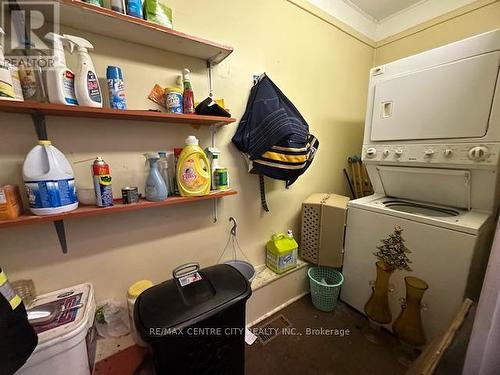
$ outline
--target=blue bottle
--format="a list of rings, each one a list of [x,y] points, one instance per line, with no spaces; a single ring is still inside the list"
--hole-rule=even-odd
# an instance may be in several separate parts
[[[150,166],[150,172],[146,180],[145,193],[145,197],[147,201],[162,201],[168,198],[168,192],[167,187],[163,178],[160,173],[158,166],[159,156],[157,153],[145,154]]]
[[[115,66],[108,66],[106,73],[108,86],[109,96],[110,108],[117,109],[126,110],[127,108],[125,96],[124,83],[122,72],[120,68]]]
[[[127,10],[127,14],[131,16],[143,19],[143,4],[142,0],[127,0],[127,7],[126,5]]]

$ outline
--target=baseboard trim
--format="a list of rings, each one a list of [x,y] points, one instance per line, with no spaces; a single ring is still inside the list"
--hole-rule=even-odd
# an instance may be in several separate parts
[[[265,314],[253,321],[246,325],[247,329],[259,323],[267,318],[272,315],[283,309],[306,295],[311,293],[308,291],[306,291],[294,297],[277,307]]]

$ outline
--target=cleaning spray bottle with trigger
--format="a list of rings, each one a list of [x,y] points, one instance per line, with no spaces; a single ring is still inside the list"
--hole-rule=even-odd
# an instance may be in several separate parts
[[[102,108],[103,104],[101,88],[98,79],[93,62],[89,55],[88,50],[94,49],[93,45],[87,40],[83,38],[67,34],[62,35],[70,42],[70,52],[73,53],[74,49],[77,49],[78,64],[75,76],[75,92],[79,105]]]
[[[74,73],[67,67],[66,63],[64,47],[68,46],[67,41],[64,37],[56,33],[50,32],[45,35],[45,39],[52,41],[53,45],[53,66],[51,69],[47,69],[47,73],[46,77],[48,98],[50,103],[70,105],[78,105],[74,89]]]

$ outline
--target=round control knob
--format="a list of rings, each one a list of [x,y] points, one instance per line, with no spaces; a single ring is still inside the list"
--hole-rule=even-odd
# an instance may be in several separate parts
[[[366,156],[369,158],[374,158],[376,156],[377,152],[376,148],[372,147],[369,147],[366,151]]]
[[[488,155],[489,151],[487,147],[483,146],[475,146],[469,150],[468,155],[471,160],[478,161],[484,160]]]
[[[425,156],[428,157],[432,157],[434,153],[434,150],[430,149],[426,149],[428,150],[425,150]]]
[[[398,159],[403,153],[403,150],[401,149],[396,149],[395,151],[395,155]]]
[[[387,149],[386,148],[383,152],[383,156],[386,157],[390,154],[390,151]]]
[[[444,152],[444,156],[447,157],[451,157],[451,156],[453,152],[451,149],[445,149]]]

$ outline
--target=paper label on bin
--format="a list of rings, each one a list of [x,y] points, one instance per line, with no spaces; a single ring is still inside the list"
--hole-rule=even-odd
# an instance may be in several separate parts
[[[182,287],[201,280],[202,279],[201,275],[197,272],[196,272],[180,278],[179,277],[179,282]]]

